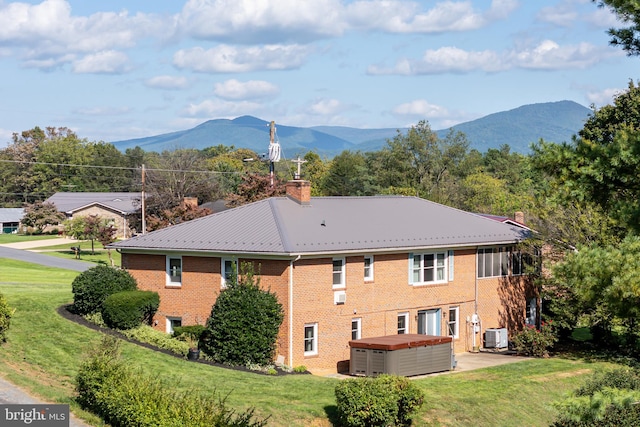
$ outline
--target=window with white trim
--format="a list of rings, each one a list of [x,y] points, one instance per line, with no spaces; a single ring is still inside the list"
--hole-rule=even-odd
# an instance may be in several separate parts
[[[408,311],[403,313],[399,313],[397,317],[397,334],[407,334],[409,329],[409,315]]]
[[[182,266],[182,258],[179,256],[166,256],[166,286],[181,286]]]
[[[318,323],[313,323],[311,324],[305,324],[304,329],[304,356],[310,356],[318,354]]]
[[[496,277],[507,276],[509,273],[509,269],[510,247],[502,246],[503,247],[485,248],[478,249],[478,268],[477,277],[481,278],[490,277]]]
[[[365,256],[364,259],[364,280],[367,281],[373,281],[374,279],[374,258],[371,254],[371,256]]]
[[[237,261],[229,258],[221,258],[221,288],[226,288],[229,281],[233,279],[234,268],[237,275]]]
[[[341,288],[345,287],[345,258],[333,258],[333,288]]]
[[[174,330],[174,328],[183,326],[182,325],[182,319],[179,317],[167,317],[166,320],[166,332],[170,334],[173,334]]]
[[[448,336],[451,336],[453,338],[458,338],[459,334],[459,307],[449,307],[449,313],[447,324],[448,322]]]
[[[353,318],[351,324],[351,339],[353,340],[357,340],[361,338],[361,318]]]
[[[413,254],[411,261],[411,284],[424,284],[443,283],[448,280],[447,271],[447,252],[432,252],[434,253]]]

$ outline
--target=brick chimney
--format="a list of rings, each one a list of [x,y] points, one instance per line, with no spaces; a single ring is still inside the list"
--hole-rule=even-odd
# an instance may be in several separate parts
[[[524,212],[520,211],[516,211],[514,215],[514,219],[517,223],[525,225],[525,219]]]
[[[291,180],[286,183],[286,193],[287,197],[293,200],[301,205],[310,205],[311,189],[311,185],[309,181],[301,180]]]

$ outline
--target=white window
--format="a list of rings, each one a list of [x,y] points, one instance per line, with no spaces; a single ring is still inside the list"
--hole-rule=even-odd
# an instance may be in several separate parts
[[[407,312],[403,313],[399,313],[397,317],[397,333],[400,334],[407,334],[409,329],[409,314],[410,313]]]
[[[537,326],[537,298],[534,297],[527,300],[526,309],[526,325]]]
[[[351,339],[353,340],[357,340],[361,338],[361,318],[353,318],[351,324]]]
[[[316,322],[312,324],[306,324],[304,327],[304,355],[307,356],[318,355],[318,326]]]
[[[166,320],[166,332],[170,334],[173,334],[174,330],[174,328],[182,326],[181,319],[180,317],[167,317]]]
[[[411,261],[411,275],[410,279],[412,284],[424,284],[443,283],[448,280],[447,271],[447,252],[434,252],[436,253],[413,254]]]
[[[448,335],[454,338],[458,338],[459,334],[459,307],[449,307],[448,330]]]
[[[222,258],[221,261],[221,288],[226,288],[230,280],[232,280],[234,272],[234,268],[237,276],[237,261],[232,259]]]
[[[374,260],[373,256],[365,256],[364,259],[364,280],[367,281],[373,281],[374,279]]]
[[[498,247],[496,248],[490,248],[478,249],[478,278],[507,276],[509,273],[509,269],[510,247]]]
[[[345,258],[333,258],[333,288],[341,288],[345,287]]]
[[[167,286],[181,286],[182,266],[182,258],[179,256],[166,256],[166,275],[167,277],[166,282]]]

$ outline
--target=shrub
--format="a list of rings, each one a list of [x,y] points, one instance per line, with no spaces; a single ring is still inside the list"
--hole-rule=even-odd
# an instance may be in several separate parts
[[[547,323],[543,322],[540,329],[537,329],[533,326],[528,325],[521,331],[515,334],[512,339],[515,348],[518,353],[530,356],[539,357],[543,357],[548,356],[548,351],[558,340],[557,335],[552,326],[551,321]]]
[[[337,403],[337,413],[340,425],[347,427],[403,426],[411,424],[411,415],[424,403],[424,394],[418,387],[406,378],[392,375],[381,375],[374,378],[363,378],[342,380],[336,387],[335,392]]]
[[[158,293],[150,291],[133,290],[118,292],[110,295],[104,300],[102,311],[102,317],[106,325],[110,328],[124,330],[134,328],[144,323],[150,323],[159,305],[159,297]]]
[[[77,378],[76,390],[78,394],[77,401],[84,408],[102,417],[106,423],[116,426],[179,426],[260,427],[266,425],[266,420],[256,420],[252,409],[242,413],[237,413],[226,406],[225,399],[218,397],[212,398],[203,396],[195,390],[183,393],[174,391],[174,384],[166,383],[159,379],[143,373],[120,360],[118,341],[112,337],[105,337],[99,347],[92,352],[86,361],[81,365]]]
[[[620,368],[610,371],[594,373],[586,383],[574,391],[573,395],[562,401],[554,404],[559,414],[553,426],[558,427],[609,426],[640,426],[640,407],[637,403],[640,399],[640,372],[636,369]]]
[[[187,326],[174,327],[173,337],[186,342],[190,345],[190,348],[198,348],[198,344],[201,337],[205,330],[205,327],[202,325],[185,325]]]
[[[267,290],[261,289],[259,285],[259,277],[254,277],[253,266],[248,263],[243,263],[242,268],[241,281],[235,273],[227,287],[221,292],[212,308],[211,315],[207,321],[206,328],[200,339],[200,349],[216,362],[239,366],[245,366],[249,364],[268,365],[273,361],[276,341],[280,326],[283,320],[283,310],[275,295]]]
[[[78,314],[83,315],[101,311],[104,300],[113,293],[130,290],[135,290],[137,286],[135,279],[126,271],[102,265],[92,268],[82,273],[75,278],[72,284],[72,290],[74,297],[74,302],[71,310]]]
[[[8,303],[4,295],[0,294],[0,342],[6,342],[7,338],[7,333],[10,326],[10,322],[15,310],[9,307]]]
[[[184,341],[175,339],[166,333],[155,329],[148,325],[141,325],[135,328],[121,331],[123,335],[130,339],[150,344],[157,347],[167,350],[179,355],[186,356],[190,346]]]

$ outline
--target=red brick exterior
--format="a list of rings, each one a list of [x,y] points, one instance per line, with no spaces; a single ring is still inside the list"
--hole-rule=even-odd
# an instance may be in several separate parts
[[[277,354],[283,356],[287,365],[294,366],[304,365],[314,373],[329,373],[344,369],[350,356],[351,319],[361,319],[361,338],[396,334],[398,313],[409,313],[408,333],[417,333],[418,310],[441,309],[440,335],[448,335],[447,323],[450,308],[459,307],[458,321],[459,335],[454,341],[455,352],[460,353],[482,346],[483,333],[488,328],[508,327],[510,334],[524,324],[526,297],[535,296],[535,291],[524,277],[512,277],[476,279],[476,248],[455,250],[453,280],[441,284],[413,285],[409,283],[409,253],[379,254],[374,255],[374,281],[364,281],[364,255],[346,257],[346,278],[345,285],[346,299],[345,304],[335,304],[332,278],[333,258],[322,258],[291,260],[252,260],[260,272],[261,285],[275,293],[284,308],[285,316],[278,339]],[[122,265],[137,279],[139,287],[160,293],[160,306],[156,317],[158,329],[166,330],[166,316],[181,317],[183,324],[205,323],[221,287],[221,258],[212,256],[182,256],[182,283],[180,287],[166,286],[166,255],[147,255],[122,252]],[[318,326],[317,356],[304,356],[304,325],[314,323]],[[479,314],[481,331],[474,334],[472,325],[466,321],[475,313]]]

